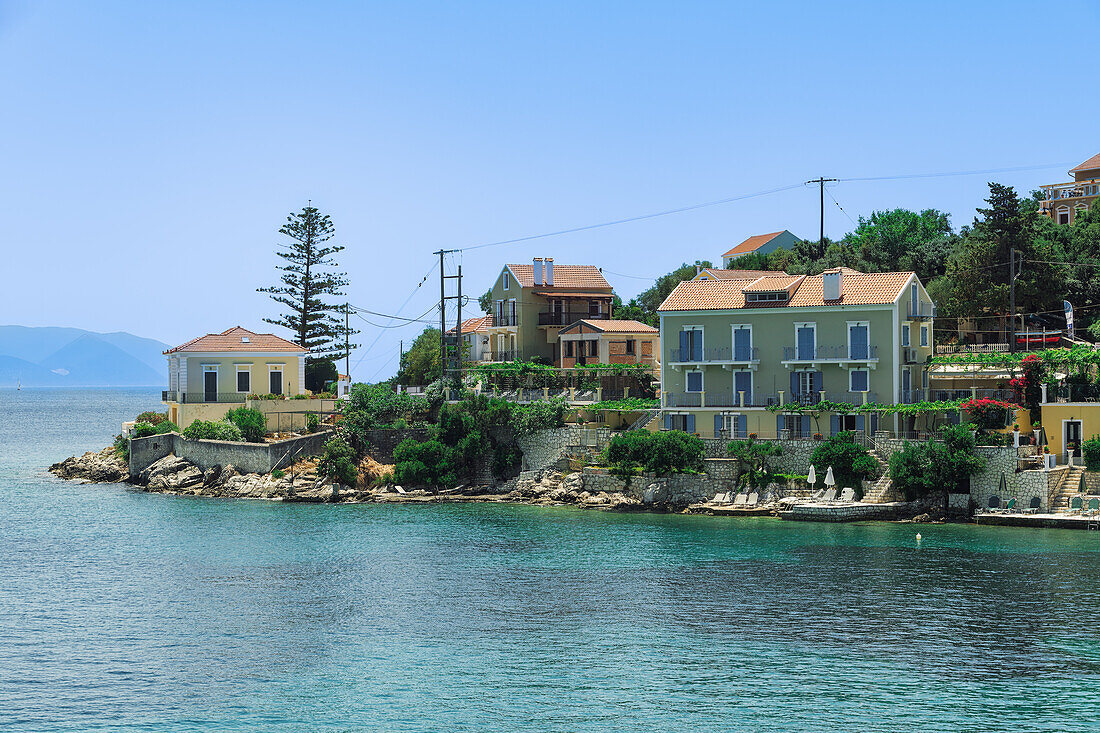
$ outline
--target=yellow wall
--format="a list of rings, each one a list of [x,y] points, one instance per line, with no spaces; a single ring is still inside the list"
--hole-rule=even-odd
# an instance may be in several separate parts
[[[299,384],[299,357],[293,355],[273,354],[260,356],[187,356],[187,379],[186,392],[200,394],[204,388],[204,365],[218,365],[218,393],[237,393],[237,365],[246,365],[250,368],[251,378],[249,393],[266,394],[270,392],[269,373],[269,366],[281,366],[283,375],[283,393],[287,395],[304,393],[304,385]]]
[[[1065,445],[1063,431],[1063,420],[1078,420],[1082,422],[1082,440],[1087,440],[1092,437],[1100,435],[1100,404],[1073,404],[1057,403],[1055,404],[1045,404],[1041,406],[1042,418],[1041,423],[1045,430],[1050,451],[1059,454],[1065,450]]]

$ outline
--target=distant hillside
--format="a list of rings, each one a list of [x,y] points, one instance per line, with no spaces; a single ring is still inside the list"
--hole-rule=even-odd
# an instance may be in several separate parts
[[[165,362],[162,352],[168,348],[168,344],[122,332],[100,334],[75,328],[45,327],[0,326],[0,386],[11,386],[17,383],[27,386],[154,386],[165,381]]]

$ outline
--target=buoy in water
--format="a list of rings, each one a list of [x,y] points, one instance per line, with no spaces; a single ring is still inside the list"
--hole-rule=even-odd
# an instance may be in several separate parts
[[[916,538],[917,542],[920,542],[922,538],[921,534],[919,532],[916,534]]]

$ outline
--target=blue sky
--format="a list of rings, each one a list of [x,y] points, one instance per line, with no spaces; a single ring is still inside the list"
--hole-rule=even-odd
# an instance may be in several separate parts
[[[1065,178],[1065,170],[1100,151],[1098,73],[1091,52],[1100,33],[1100,4],[1094,2],[1024,3],[516,3],[291,3],[0,2],[0,200],[3,286],[0,290],[0,322],[127,331],[173,343],[238,324],[262,330],[275,305],[254,289],[274,282],[276,229],[308,199],[333,217],[352,284],[347,297],[354,305],[391,314],[413,293],[402,315],[419,316],[438,295],[438,282],[415,286],[433,264],[432,252],[577,226],[797,183],[819,175],[846,178],[1056,164],[1055,168],[981,176],[842,183],[830,191],[852,218],[893,207],[948,210],[956,227],[970,222],[991,178],[1026,190]],[[817,190],[799,189],[671,216],[461,255],[467,293],[484,293],[503,263],[550,255],[560,263],[593,263],[627,276],[606,275],[625,299],[682,261],[713,259],[747,235],[786,228],[809,238],[817,233]],[[381,379],[395,372],[398,339],[413,340],[419,325],[381,331],[361,321],[363,349],[351,359],[356,379]],[[851,229],[853,223],[829,201],[825,228],[832,237]]]

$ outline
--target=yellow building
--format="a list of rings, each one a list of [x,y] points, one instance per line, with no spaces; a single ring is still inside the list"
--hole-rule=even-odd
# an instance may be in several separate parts
[[[165,352],[168,362],[168,389],[163,392],[162,401],[168,406],[168,417],[182,429],[197,419],[220,420],[230,408],[247,400],[250,394],[264,395],[269,394],[291,396],[305,393],[305,361],[308,351],[285,339],[269,334],[254,333],[237,325],[223,332],[199,337]]]

